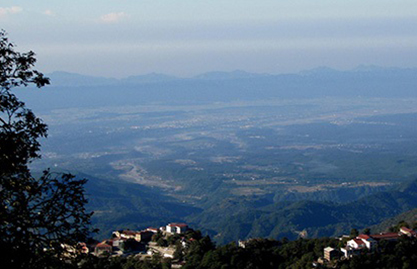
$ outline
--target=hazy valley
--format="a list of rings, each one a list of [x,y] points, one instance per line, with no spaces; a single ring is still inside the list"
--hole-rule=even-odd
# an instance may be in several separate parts
[[[69,171],[90,179],[87,188],[91,207],[95,212],[95,223],[106,236],[109,231],[122,227],[134,228],[159,224],[174,220],[187,222],[211,235],[221,244],[241,238],[261,236],[268,237],[328,236],[344,233],[353,226],[360,229],[377,224],[388,218],[416,207],[414,185],[407,183],[417,176],[417,95],[415,91],[417,70],[411,69],[362,68],[343,72],[323,68],[297,74],[281,75],[253,74],[242,72],[204,74],[193,78],[183,79],[154,74],[122,80],[94,78],[62,73],[51,74],[52,86],[42,90],[21,91],[20,96],[49,126],[49,136],[42,144],[42,159],[32,164],[35,171],[47,166],[59,171]]]

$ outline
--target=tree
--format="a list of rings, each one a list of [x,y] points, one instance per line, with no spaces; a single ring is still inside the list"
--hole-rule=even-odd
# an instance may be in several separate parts
[[[353,238],[358,236],[359,234],[358,230],[356,228],[352,228],[350,232],[350,237]]]
[[[181,242],[177,242],[175,245],[175,251],[173,255],[173,259],[178,261],[182,261],[184,257],[184,248]]]
[[[69,254],[69,249],[73,248],[80,241],[84,241],[90,233],[90,218],[92,213],[86,213],[85,206],[87,201],[84,195],[84,189],[85,179],[80,180],[69,174],[55,174],[46,169],[41,177],[36,178],[30,173],[29,165],[33,160],[40,157],[40,146],[39,139],[47,136],[47,125],[40,119],[11,91],[15,88],[33,85],[39,88],[49,84],[49,79],[39,72],[33,69],[36,60],[34,52],[21,53],[16,51],[14,44],[10,43],[5,31],[0,31],[0,254],[0,264],[6,268],[51,268],[55,265],[59,266]]]

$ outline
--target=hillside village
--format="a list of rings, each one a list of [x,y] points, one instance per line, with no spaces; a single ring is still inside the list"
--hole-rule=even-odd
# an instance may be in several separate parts
[[[135,257],[141,260],[149,260],[155,256],[159,259],[175,259],[177,263],[171,263],[172,268],[179,268],[183,265],[181,259],[183,250],[192,242],[202,238],[201,233],[192,229],[186,223],[170,223],[164,226],[158,228],[150,227],[139,231],[127,230],[121,230],[113,231],[111,237],[101,241],[93,241],[87,244],[81,243],[81,252],[85,254],[91,254],[100,257]]]
[[[161,257],[172,258],[175,251],[175,243],[180,242],[183,247],[192,239],[193,230],[189,228],[187,224],[183,223],[170,223],[165,226],[158,228],[149,227],[141,231],[123,230],[114,231],[110,239],[106,239],[96,244],[92,244],[90,248],[96,256],[107,255],[146,255],[151,256],[157,253],[161,255]],[[188,230],[188,240],[185,235],[185,234]]]
[[[318,261],[313,263],[313,266],[317,267],[319,265],[325,265],[329,267],[334,267],[336,263],[340,260],[345,260],[364,253],[372,254],[379,251],[380,244],[388,244],[397,242],[401,237],[406,237],[417,238],[417,232],[407,227],[404,226],[400,228],[398,232],[387,232],[376,234],[360,234],[352,239],[348,236],[343,236],[338,239],[343,242],[344,242],[344,246],[338,249],[332,247],[328,247],[324,248],[323,252],[323,257],[318,259]]]
[[[86,244],[82,244],[81,251],[86,254],[90,253],[97,257],[106,258],[126,257],[133,258],[143,261],[149,261],[152,259],[169,260],[171,268],[180,268],[185,265],[184,256],[186,251],[194,241],[199,241],[202,237],[201,232],[193,230],[186,223],[170,223],[165,226],[157,228],[149,227],[140,231],[124,230],[117,230],[112,233],[111,238]],[[417,238],[417,232],[407,227],[401,226],[398,232],[387,232],[375,234],[367,234],[363,233],[356,236],[344,235],[338,239],[340,248],[327,246],[323,250],[323,256],[312,263],[312,267],[321,268],[325,267],[332,268],[338,268],[338,264],[363,254],[372,255],[381,251],[381,246],[385,246],[396,243],[402,238]],[[250,248],[257,244],[265,244],[265,239],[252,238],[247,240],[239,240],[236,245],[237,248],[243,249]]]

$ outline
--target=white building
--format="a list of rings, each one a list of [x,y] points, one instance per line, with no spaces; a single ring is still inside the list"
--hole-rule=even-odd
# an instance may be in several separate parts
[[[183,223],[171,223],[166,226],[166,231],[167,233],[176,234],[180,234],[185,233],[188,229],[188,225]]]

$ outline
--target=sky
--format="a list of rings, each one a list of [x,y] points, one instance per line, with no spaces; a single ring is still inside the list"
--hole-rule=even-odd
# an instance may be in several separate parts
[[[352,69],[359,65],[376,65],[386,67],[417,67],[417,0],[409,0],[250,0],[107,0],[69,0],[54,1],[0,0],[0,28],[4,29],[19,51],[33,50],[37,55],[37,69],[43,72],[64,71],[89,75],[119,78],[155,72],[187,77],[210,71],[223,71],[244,70],[249,72],[279,74],[297,72],[322,66],[343,70]]]

